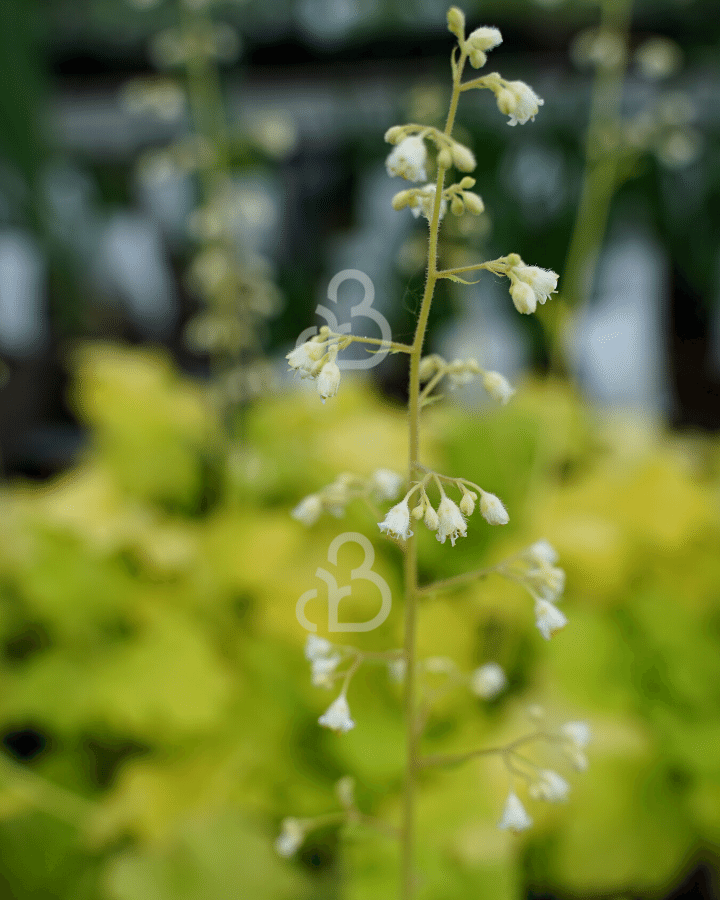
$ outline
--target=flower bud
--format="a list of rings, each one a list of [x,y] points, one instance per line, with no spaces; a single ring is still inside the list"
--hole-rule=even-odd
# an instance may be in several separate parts
[[[437,530],[439,523],[439,516],[432,506],[428,505],[425,514],[424,521],[426,526],[433,531]]]
[[[463,197],[467,210],[474,215],[481,215],[484,211],[484,204],[480,196],[470,191],[465,191]]]
[[[536,311],[537,299],[534,291],[529,285],[523,282],[515,282],[510,289],[510,294],[517,311],[523,314],[530,314]]]
[[[414,519],[418,520],[422,518],[424,513],[424,509],[421,503],[412,509],[411,514]]]
[[[455,195],[452,199],[450,207],[452,214],[456,216],[460,216],[464,213],[465,207],[462,198],[457,195]]]
[[[464,515],[469,516],[474,512],[475,504],[475,499],[471,493],[467,491],[463,496],[460,502],[459,507],[461,511]]]
[[[480,510],[481,514],[490,525],[506,525],[509,521],[509,516],[503,504],[497,496],[487,492],[483,492],[481,496],[480,505]]]
[[[486,54],[482,50],[472,49],[471,50],[468,56],[469,61],[472,66],[477,69],[485,65],[487,58]]]
[[[394,195],[392,201],[392,205],[395,210],[401,210],[408,205],[411,195],[411,190],[403,190]]]
[[[476,180],[470,176],[464,176],[461,180],[458,185],[461,189],[466,190],[471,188],[476,184]]]
[[[476,166],[476,160],[474,155],[470,149],[461,144],[455,143],[452,148],[452,157],[454,164],[458,170],[465,172],[473,171]]]
[[[450,167],[453,159],[450,151],[447,147],[443,147],[438,153],[437,158],[437,164],[438,168],[446,169]]]
[[[464,41],[465,27],[465,17],[463,12],[457,7],[451,7],[447,13],[447,18],[448,28],[460,41]]]

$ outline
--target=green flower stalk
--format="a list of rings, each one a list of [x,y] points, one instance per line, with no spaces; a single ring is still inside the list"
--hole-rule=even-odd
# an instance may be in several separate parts
[[[464,14],[455,6],[448,11],[448,27],[458,40],[451,54],[452,90],[444,130],[416,123],[392,126],[384,137],[393,148],[385,163],[390,176],[423,183],[434,157],[435,180],[399,191],[391,203],[398,212],[407,208],[428,220],[427,276],[413,339],[409,345],[335,333],[326,328],[287,355],[290,368],[303,377],[316,379],[322,402],[334,396],[340,387],[339,354],[354,341],[409,356],[407,481],[392,470],[381,470],[368,477],[346,472],[326,488],[301,500],[291,515],[310,526],[326,511],[339,515],[353,498],[389,500],[403,494],[378,523],[379,531],[401,545],[404,557],[404,641],[401,649],[371,654],[309,635],[306,651],[315,684],[330,687],[340,679],[341,692],[319,719],[319,724],[340,733],[362,725],[362,716],[351,717],[348,695],[351,680],[365,663],[387,664],[392,677],[404,683],[405,771],[400,827],[387,832],[400,840],[401,900],[412,900],[416,891],[416,810],[419,772],[425,768],[459,763],[482,755],[499,754],[507,768],[511,787],[498,826],[520,832],[533,824],[517,792],[517,782],[526,781],[528,797],[555,803],[566,797],[570,785],[556,771],[538,766],[518,750],[543,741],[561,750],[577,766],[590,733],[581,722],[553,728],[540,719],[535,730],[504,747],[484,748],[457,755],[431,757],[421,755],[421,739],[431,704],[446,690],[464,685],[476,696],[491,699],[505,687],[506,676],[494,662],[471,673],[461,674],[452,660],[417,658],[418,599],[495,573],[523,586],[535,601],[536,626],[546,640],[568,623],[556,604],[564,585],[564,572],[556,566],[557,554],[544,539],[496,566],[424,585],[419,585],[417,529],[426,526],[443,545],[466,537],[469,521],[476,509],[489,526],[505,526],[511,517],[499,496],[469,479],[433,471],[421,463],[420,436],[422,408],[440,397],[433,393],[444,378],[452,389],[479,377],[488,394],[503,405],[516,393],[502,374],[484,369],[476,359],[446,361],[437,354],[423,355],[428,320],[437,284],[443,279],[464,283],[464,273],[486,271],[508,279],[510,299],[518,312],[527,316],[548,301],[557,288],[558,274],[525,262],[516,254],[445,270],[438,266],[438,244],[441,220],[449,208],[454,215],[480,214],[485,208],[470,174],[477,166],[473,151],[452,137],[460,96],[470,90],[489,89],[510,126],[531,122],[544,102],[526,83],[504,79],[497,72],[463,81],[466,63],[479,70],[487,61],[487,54],[503,40],[497,28],[481,27],[466,36]],[[316,825],[306,819],[301,830],[294,819],[284,821],[279,850],[285,855]],[[433,691],[425,688],[423,677],[429,671],[446,677],[446,687]],[[457,181],[448,178],[453,169],[460,173]]]

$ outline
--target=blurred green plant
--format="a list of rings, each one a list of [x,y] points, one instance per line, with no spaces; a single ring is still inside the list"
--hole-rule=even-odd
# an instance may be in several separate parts
[[[3,645],[0,714],[6,746],[0,770],[0,873],[13,900],[42,896],[95,900],[199,900],[206,897],[369,897],[388,893],[396,877],[396,856],[387,838],[356,826],[313,833],[294,867],[272,852],[278,821],[289,808],[325,812],[328,788],[345,772],[356,778],[362,807],[374,815],[393,814],[384,797],[396,784],[402,747],[396,685],[374,672],[353,687],[365,724],[337,742],[317,738],[318,698],[306,675],[294,609],[298,580],[313,578],[315,535],[299,532],[285,510],[319,479],[319,458],[339,473],[352,463],[359,432],[372,420],[377,440],[362,445],[366,465],[379,465],[396,447],[402,413],[350,384],[324,413],[335,440],[316,444],[316,397],[275,397],[249,411],[248,430],[258,454],[251,483],[242,469],[223,503],[205,512],[193,501],[203,476],[207,407],[194,384],[178,375],[163,354],[100,346],[76,354],[75,402],[92,435],[90,449],[74,470],[42,487],[18,484],[3,489],[0,552],[0,629]],[[529,704],[543,704],[554,719],[583,710],[595,732],[591,773],[574,789],[567,813],[552,806],[522,845],[489,822],[504,793],[489,759],[476,775],[463,768],[425,780],[418,835],[425,888],[439,898],[486,890],[512,900],[531,882],[558,893],[593,896],[625,890],[662,897],[690,859],[720,841],[717,656],[720,648],[720,512],[720,443],[715,439],[671,437],[655,424],[589,411],[566,385],[527,383],[514,403],[489,419],[433,408],[432,432],[444,434],[445,451],[432,447],[433,464],[473,468],[497,485],[517,513],[501,536],[491,529],[456,548],[465,567],[491,564],[543,533],[557,546],[568,572],[567,608],[573,631],[555,637],[553,654],[538,654],[534,623],[517,588],[500,580],[425,601],[418,653],[447,653],[469,670],[485,658],[488,645],[508,673],[509,690],[489,705],[447,697],[431,713],[428,745],[434,752],[515,734]],[[422,556],[428,577],[449,575],[439,543],[428,540]],[[379,546],[376,568],[393,587],[401,580],[396,555]],[[44,749],[23,762],[19,734],[34,733]],[[348,509],[347,528],[361,527],[362,514]],[[330,541],[333,525],[316,526]]]

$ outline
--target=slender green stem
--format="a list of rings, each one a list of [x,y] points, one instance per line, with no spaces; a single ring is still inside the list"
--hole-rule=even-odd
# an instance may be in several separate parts
[[[422,586],[418,590],[418,595],[429,595],[441,590],[449,589],[467,584],[484,577],[496,571],[496,567],[485,568],[462,574],[445,579],[434,581]]]
[[[406,743],[406,771],[403,801],[403,822],[401,836],[401,900],[412,900],[415,892],[414,856],[415,852],[415,808],[416,776],[418,767],[418,737],[416,723],[416,631],[418,588],[417,557],[417,538],[413,534],[406,542],[404,561],[405,604],[404,649],[406,664],[405,693],[404,700]],[[413,481],[419,462],[419,424],[421,404],[420,397],[419,367],[431,305],[438,276],[437,256],[440,209],[446,168],[438,167],[434,205],[429,228],[427,277],[410,356],[409,401],[408,480]],[[466,57],[463,50],[454,73],[452,97],[443,134],[448,137],[452,132],[460,94],[460,81]]]
[[[620,117],[623,86],[628,55],[629,34],[633,0],[602,0],[600,29],[616,34],[622,42],[622,53],[616,65],[599,66],[593,87],[585,151],[585,164],[578,210],[561,280],[562,291],[549,314],[549,349],[551,368],[560,374],[565,371],[563,336],[571,308],[577,309],[589,299],[602,243],[606,232],[612,198],[618,186],[620,161],[623,150],[619,147],[608,151],[602,149],[601,136],[603,131],[617,128]]]

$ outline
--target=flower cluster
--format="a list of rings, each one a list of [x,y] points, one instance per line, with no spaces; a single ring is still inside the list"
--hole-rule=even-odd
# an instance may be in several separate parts
[[[311,377],[316,379],[318,392],[324,404],[326,398],[335,396],[339,386],[341,375],[336,360],[338,352],[338,343],[333,339],[326,339],[326,328],[317,336],[295,348],[286,355],[290,369],[304,378]]]
[[[311,663],[312,681],[315,686],[331,687],[336,677],[340,677],[336,670],[340,664],[346,657],[346,653],[327,640],[314,634],[309,634],[306,641],[305,652],[306,659]],[[350,731],[356,725],[351,717],[346,695],[349,680],[348,673],[343,673],[344,681],[340,694],[318,719],[319,724],[332,730],[340,732]]]
[[[512,744],[503,757],[512,777],[520,773],[528,783],[528,794],[532,799],[553,803],[561,803],[567,799],[570,789],[569,783],[557,772],[552,769],[541,767],[516,754]],[[587,768],[587,760],[584,751],[591,738],[590,727],[584,722],[567,722],[554,731],[541,731],[516,744],[526,743],[536,738],[544,738],[559,746],[576,769],[583,771]],[[497,827],[517,832],[530,828],[533,822],[515,791],[511,789],[508,795],[501,819]]]
[[[554,548],[545,540],[540,540],[525,550],[497,566],[497,571],[503,576],[520,584],[528,591],[535,601],[536,624],[543,637],[547,640],[557,631],[566,626],[567,618],[556,606],[565,587],[565,571],[556,566],[558,555]]]
[[[306,526],[314,525],[324,510],[339,518],[344,515],[346,506],[351,500],[359,497],[368,501],[388,501],[396,498],[405,480],[404,476],[389,469],[382,468],[375,470],[368,478],[350,473],[342,473],[329,485],[317,492],[304,497],[291,512],[292,517]]]
[[[505,507],[497,496],[464,479],[442,476],[429,471],[421,481],[415,483],[401,501],[389,510],[383,522],[378,523],[381,531],[393,537],[405,540],[414,533],[410,529],[411,519],[422,520],[431,531],[435,531],[437,540],[443,544],[449,537],[453,547],[458,537],[465,537],[467,532],[466,517],[472,516],[479,494],[480,500],[479,506],[481,514],[490,525],[503,525],[508,523],[509,517]],[[441,497],[436,511],[429,498],[425,487],[432,478],[435,482]],[[451,482],[462,494],[459,505],[447,496],[441,481]],[[410,510],[410,498],[419,491],[418,503]]]
[[[505,405],[515,393],[514,389],[503,375],[497,372],[481,368],[476,359],[472,358],[465,360],[456,359],[449,362],[437,354],[430,354],[420,360],[419,375],[420,383],[427,385],[423,392],[423,400],[427,397],[433,389],[446,376],[451,390],[470,382],[477,376],[481,376],[483,387],[492,398],[501,404]]]

